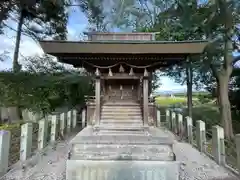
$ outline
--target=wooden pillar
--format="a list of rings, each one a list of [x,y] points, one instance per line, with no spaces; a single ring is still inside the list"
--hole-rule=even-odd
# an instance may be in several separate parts
[[[149,83],[148,82],[148,73],[146,69],[145,68],[143,79],[143,112],[144,126],[148,126],[148,114],[149,112],[148,103],[149,105],[148,100],[148,89],[149,91],[148,87]]]
[[[141,82],[139,78],[139,81],[137,85],[137,91],[138,95],[137,96],[137,100],[140,101],[141,99],[141,91],[142,93],[141,86]]]
[[[96,118],[95,125],[97,125],[98,126],[100,122],[100,116],[101,100],[100,102],[101,94],[101,84],[100,73],[98,69],[96,71],[95,89],[95,102],[96,106],[95,104],[96,108],[95,110],[96,112]]]

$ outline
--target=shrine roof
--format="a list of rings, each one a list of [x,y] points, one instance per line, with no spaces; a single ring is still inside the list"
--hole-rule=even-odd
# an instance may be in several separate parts
[[[207,41],[145,41],[141,40],[135,41],[131,40],[131,41],[124,40],[118,41],[114,40],[104,41],[81,41],[80,42],[74,41],[40,41],[40,44],[44,52],[57,57],[59,61],[64,63],[71,64],[75,67],[85,67],[89,71],[93,71],[95,66],[107,67],[120,62],[127,62],[134,66],[152,66],[148,68],[152,70],[164,67],[183,62],[186,60],[186,57],[191,54],[201,54],[204,50],[208,43]]]
[[[125,40],[117,41],[110,40],[112,41],[40,41],[40,44],[44,52],[58,57],[62,54],[77,54],[75,55],[82,54],[122,54],[201,54],[208,43],[207,41],[141,41],[129,41]]]

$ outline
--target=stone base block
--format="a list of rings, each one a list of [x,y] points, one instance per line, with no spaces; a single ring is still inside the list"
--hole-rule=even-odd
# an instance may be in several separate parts
[[[179,180],[179,162],[148,161],[103,161],[81,160],[68,160],[67,163],[66,176],[66,180]]]

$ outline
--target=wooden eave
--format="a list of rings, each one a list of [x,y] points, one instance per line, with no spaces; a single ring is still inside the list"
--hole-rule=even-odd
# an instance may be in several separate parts
[[[140,66],[144,66],[158,62],[158,64],[151,67],[150,69],[157,69],[161,67],[164,67],[179,63],[184,61],[188,55],[193,54],[201,54],[206,46],[208,42],[204,41],[181,41],[177,42],[161,41],[83,41],[79,42],[67,41],[40,41],[40,44],[45,53],[52,55],[57,57],[59,61],[64,63],[71,64],[76,67],[84,67],[90,71],[94,69],[90,64],[101,66],[110,66],[118,62],[128,62],[132,65]]]
[[[40,41],[40,45],[45,53],[50,54],[56,56],[59,54],[82,54],[82,53],[86,54],[90,53],[91,54],[110,54],[108,53],[115,54],[201,54],[208,43],[205,41],[179,41],[175,42],[165,41],[111,41],[83,41],[79,42],[67,41]]]

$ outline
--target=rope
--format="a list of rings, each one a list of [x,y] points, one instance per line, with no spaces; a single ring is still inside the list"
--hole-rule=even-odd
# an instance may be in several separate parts
[[[134,68],[143,69],[148,68],[155,65],[161,64],[163,62],[157,62],[149,65],[143,66],[138,66],[129,64],[125,62],[119,62],[115,64],[108,66],[98,66],[88,62],[84,61],[82,62],[85,63],[96,68],[103,69],[107,69],[112,68],[119,65],[120,64],[124,64],[130,67]]]

